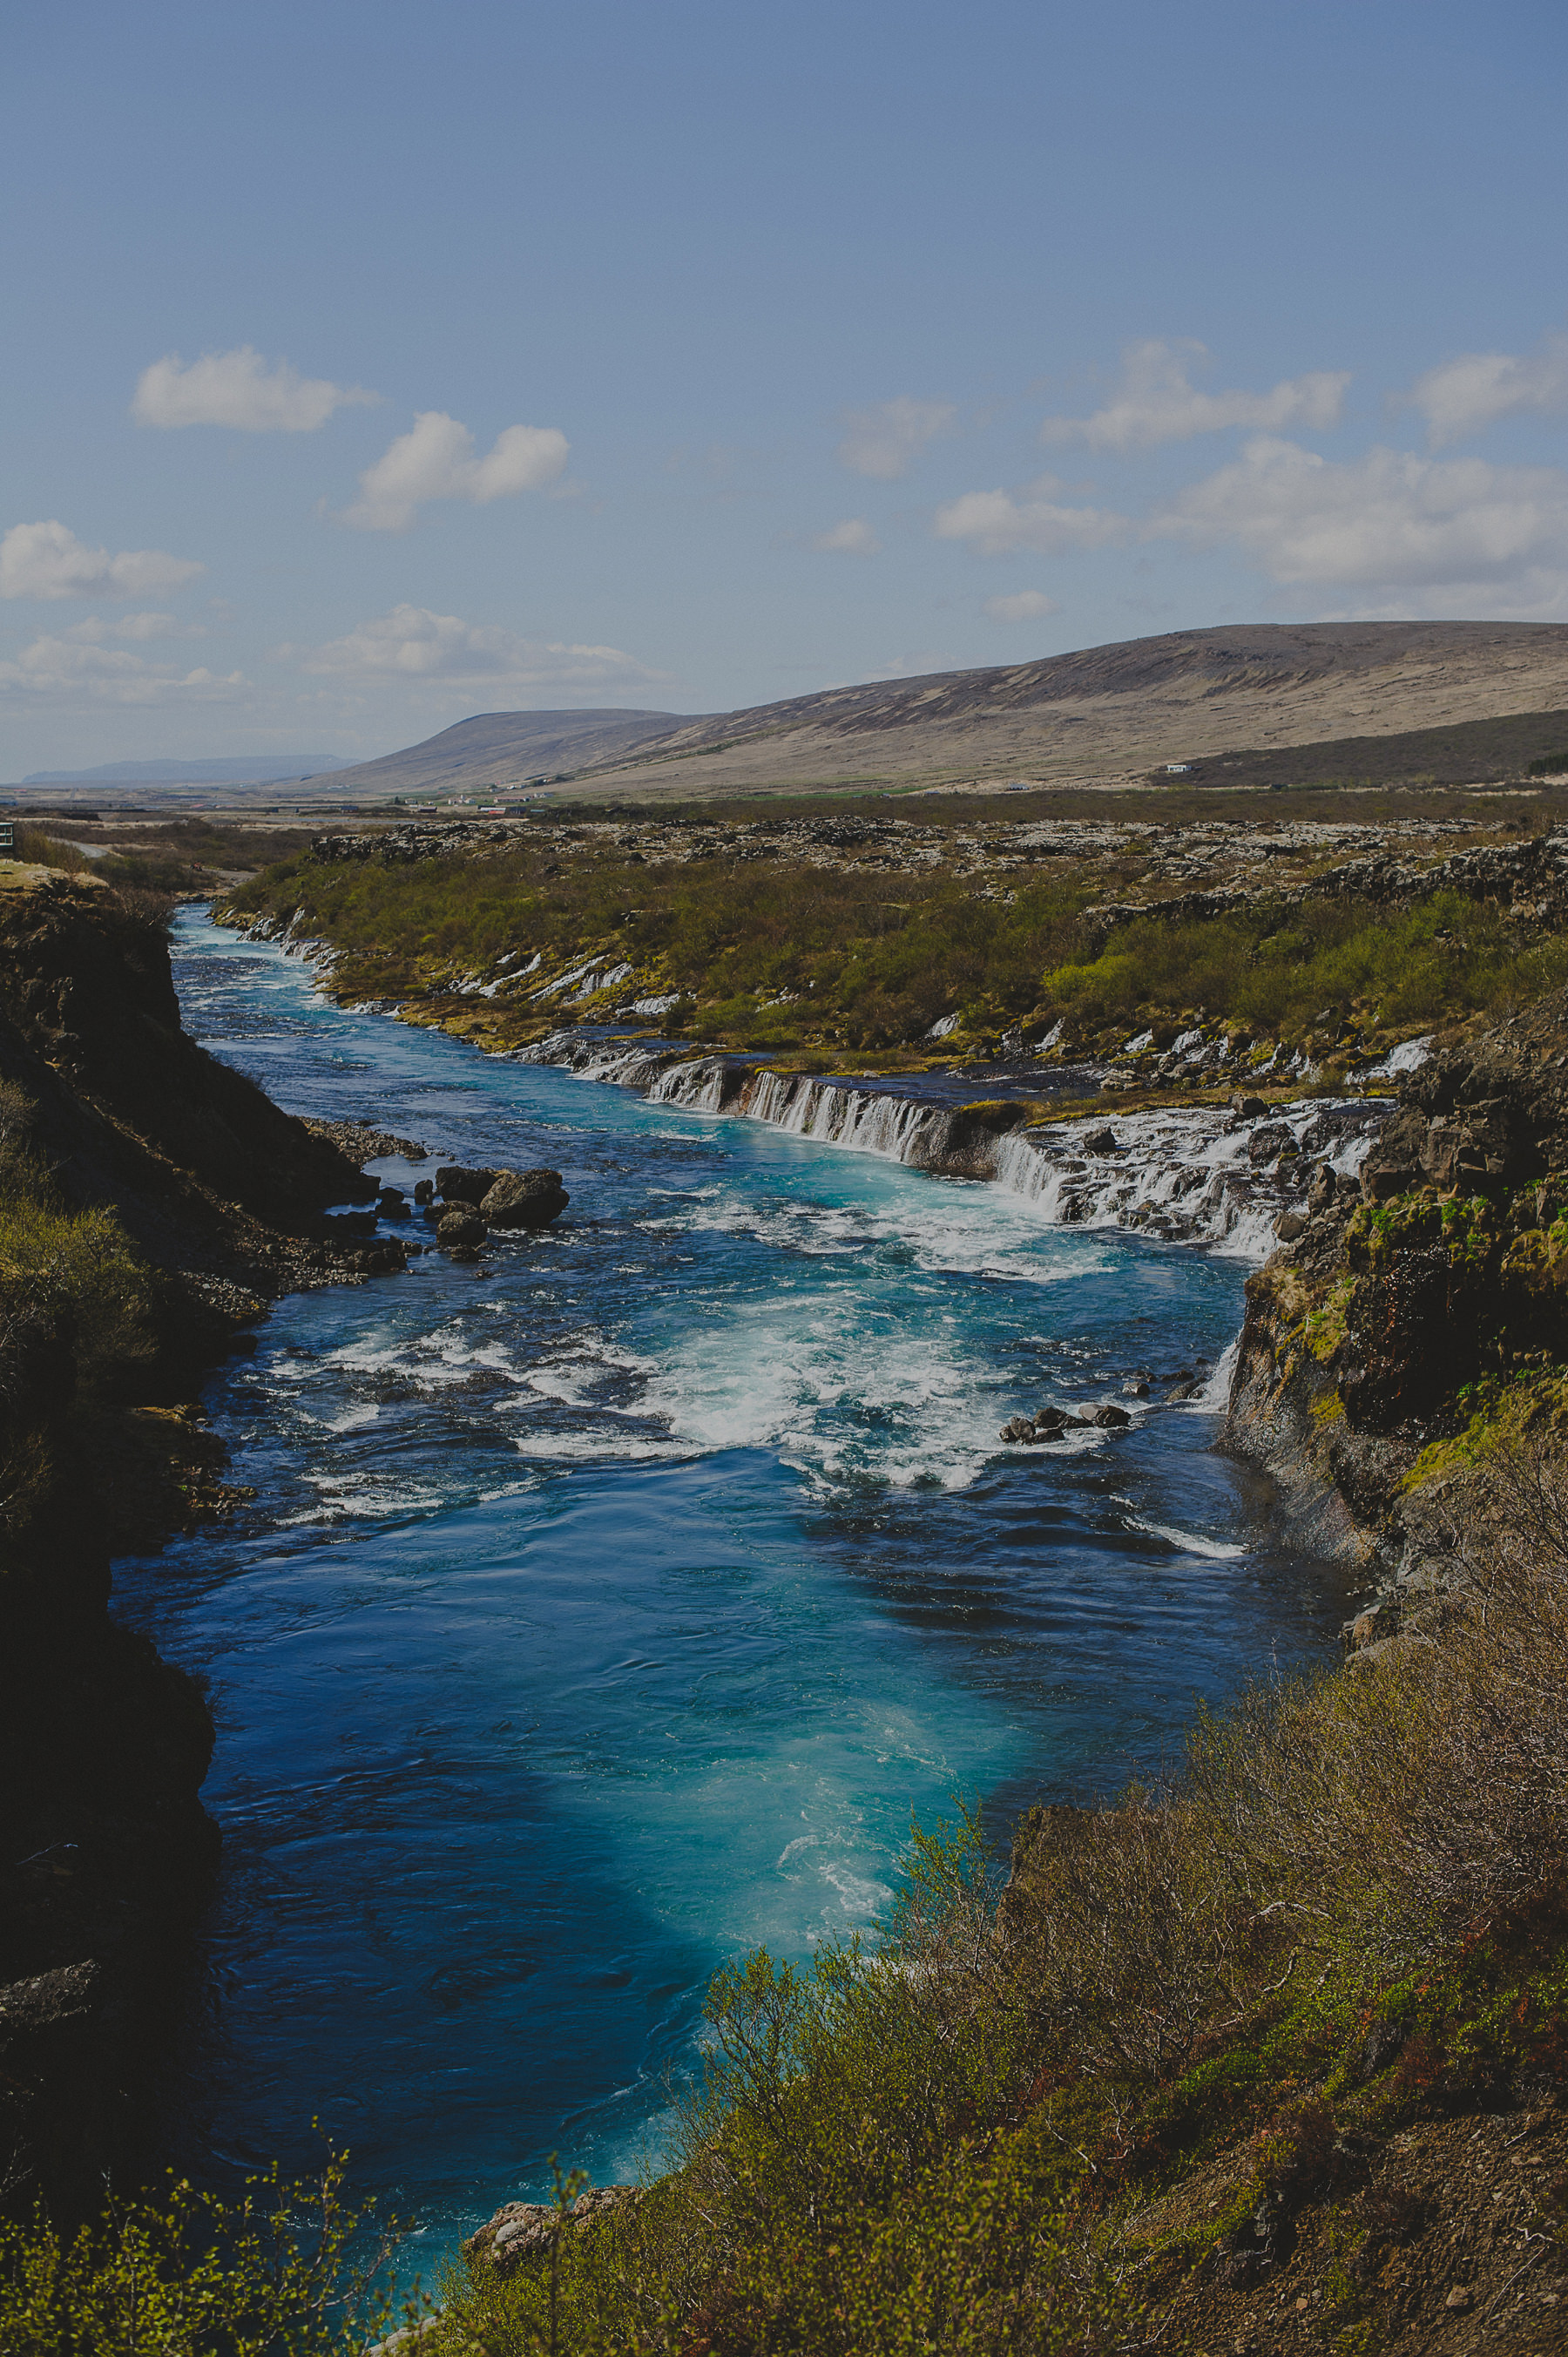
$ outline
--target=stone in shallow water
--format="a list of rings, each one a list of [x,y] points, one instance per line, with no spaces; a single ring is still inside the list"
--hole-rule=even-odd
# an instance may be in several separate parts
[[[520,1227],[536,1229],[550,1223],[570,1201],[558,1170],[541,1168],[516,1173],[499,1173],[478,1206],[485,1221],[492,1228]]]
[[[441,1166],[435,1172],[435,1188],[446,1203],[467,1203],[477,1207],[499,1178],[508,1175],[497,1169],[459,1166]]]
[[[436,1241],[444,1248],[449,1250],[472,1250],[484,1243],[487,1232],[486,1222],[477,1212],[463,1206],[445,1211],[436,1225]]]

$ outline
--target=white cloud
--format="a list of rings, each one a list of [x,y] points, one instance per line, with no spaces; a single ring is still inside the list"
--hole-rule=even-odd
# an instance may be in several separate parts
[[[1323,430],[1338,424],[1348,372],[1316,372],[1279,382],[1263,395],[1230,391],[1211,394],[1195,389],[1188,379],[1191,366],[1208,357],[1203,345],[1151,339],[1124,348],[1122,386],[1106,405],[1086,418],[1049,417],[1041,424],[1040,439],[1047,444],[1079,440],[1096,449],[1122,452],[1233,427],[1278,432],[1286,427]]]
[[[813,550],[825,553],[837,553],[857,555],[869,555],[879,552],[880,544],[869,522],[859,518],[843,521],[815,535],[809,544]]]
[[[240,672],[220,676],[204,666],[183,673],[177,667],[152,662],[122,648],[111,648],[66,638],[39,636],[15,659],[0,662],[0,694],[30,695],[72,704],[102,702],[135,705],[240,702],[248,699],[249,683]]]
[[[158,551],[120,552],[89,548],[58,520],[14,525],[0,541],[0,597],[53,599],[81,595],[142,596],[173,589],[206,570],[200,563],[177,558]]]
[[[487,457],[477,458],[470,429],[443,412],[418,413],[413,429],[394,440],[381,458],[360,475],[360,498],[344,512],[343,521],[359,529],[398,532],[410,528],[422,503],[435,499],[463,499],[478,505],[554,482],[564,471],[570,446],[560,430],[516,425],[503,430]]]
[[[928,442],[950,428],[958,415],[954,405],[902,396],[868,409],[843,413],[846,432],[837,449],[842,463],[851,470],[875,479],[891,479],[903,476],[910,461]]]
[[[65,630],[65,639],[81,644],[100,644],[111,638],[142,641],[176,637],[197,637],[205,635],[202,625],[182,623],[175,617],[166,613],[151,611],[128,614],[110,622],[92,616]]]
[[[1006,624],[1036,619],[1060,609],[1058,601],[1039,590],[1026,590],[1009,595],[993,596],[983,600],[982,609],[991,620]]]
[[[1383,593],[1416,592],[1450,604],[1541,608],[1568,593],[1568,476],[1554,468],[1496,468],[1479,460],[1440,461],[1379,447],[1353,462],[1337,465],[1291,442],[1259,437],[1234,462],[1183,493],[1147,527],[1151,536],[1180,537],[1201,545],[1231,544],[1274,581],[1297,585],[1336,585]]]
[[[345,636],[312,649],[287,647],[278,650],[279,659],[296,660],[306,673],[346,678],[392,678],[410,683],[434,682],[451,686],[505,684],[509,690],[526,692],[600,689],[659,681],[661,675],[614,647],[536,640],[494,626],[478,625],[403,603],[387,615],[364,622]]]
[[[1065,487],[1054,478],[1046,475],[1017,495],[1002,490],[967,493],[938,509],[933,527],[938,537],[967,541],[976,554],[993,555],[1024,551],[1052,554],[1086,550],[1125,538],[1130,528],[1126,517],[1088,506],[1063,506],[1053,496]]]
[[[1521,356],[1474,353],[1462,355],[1423,374],[1407,398],[1427,419],[1429,446],[1434,449],[1471,433],[1504,415],[1528,410],[1556,415],[1568,411],[1568,337],[1559,334],[1548,337],[1536,353]]]
[[[374,404],[381,396],[361,387],[341,387],[328,381],[306,379],[285,360],[269,366],[263,357],[248,345],[222,353],[207,353],[187,368],[174,352],[147,368],[139,380],[132,406],[132,416],[141,425],[162,428],[214,425],[254,432],[317,430],[341,406]]]

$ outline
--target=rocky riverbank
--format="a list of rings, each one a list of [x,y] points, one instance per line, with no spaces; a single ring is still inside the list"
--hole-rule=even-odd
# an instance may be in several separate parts
[[[285,1290],[395,1273],[405,1251],[352,1207],[377,1195],[354,1153],[281,1112],[251,1082],[207,1055],[183,1033],[159,906],[47,872],[0,895],[0,2206],[25,2212],[40,2194],[64,2218],[95,2206],[107,2172],[134,2169],[146,2075],[181,1990],[190,1926],[207,1889],[220,1838],[198,1797],[211,1749],[212,1724],[197,1684],[110,1618],[111,1557],[230,1508],[235,1497],[197,1400],[201,1378]]]
[[[1466,1583],[1461,1538],[1466,1488],[1501,1442],[1556,1443],[1568,1410],[1568,992],[1558,992],[1405,1077],[1399,1104],[1352,1183],[1315,1186],[1305,1222],[1251,1280],[1226,1428],[1228,1445],[1271,1471],[1294,1531],[1321,1552],[1365,1563],[1373,1593],[1355,1629],[1364,1646],[1429,1635]]]

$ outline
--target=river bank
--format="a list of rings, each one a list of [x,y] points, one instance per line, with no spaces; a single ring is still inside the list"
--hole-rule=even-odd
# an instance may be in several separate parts
[[[145,2149],[149,2083],[180,2001],[195,1919],[209,1889],[220,1835],[197,1798],[211,1757],[213,1727],[199,1687],[109,1614],[111,1557],[222,1517],[241,1502],[199,1397],[210,1368],[248,1345],[266,1303],[294,1287],[353,1281],[404,1264],[400,1244],[375,1242],[325,1208],[371,1196],[356,1164],[196,1048],[181,1030],[159,905],[50,870],[19,869],[0,891],[0,2201],[24,2214],[39,2196],[68,2219],[96,2206],[106,2171],[134,2169]]]

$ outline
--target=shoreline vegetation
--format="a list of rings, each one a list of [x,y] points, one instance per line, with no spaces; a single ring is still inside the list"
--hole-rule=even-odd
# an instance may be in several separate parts
[[[377,1002],[499,1052],[533,1044],[562,1023],[612,1023],[754,1055],[786,1071],[920,1071],[1038,1045],[1058,1061],[1122,1058],[1132,1084],[1169,1085],[1160,1060],[1195,1025],[1220,1028],[1246,1068],[1295,1057],[1337,1078],[1416,1033],[1472,1023],[1568,981],[1568,952],[1556,921],[1560,882],[1539,872],[1561,796],[1412,811],[1402,796],[1347,816],[1333,796],[1294,797],[1287,817],[1273,797],[1236,798],[1221,817],[1195,796],[1093,794],[897,805],[703,805],[682,815],[544,817],[489,827],[469,822],[324,837],[240,887],[220,904],[220,919],[326,946],[328,990],[343,1003]],[[1488,876],[1501,856],[1519,870],[1514,879]]]
[[[683,2098],[674,2168],[650,2185],[589,2202],[570,2175],[537,2233],[483,2233],[441,2282],[413,2355],[758,2357],[1055,2352],[1527,2352],[1557,2345],[1568,2299],[1568,1470],[1563,1468],[1568,1290],[1568,936],[1547,800],[1377,810],[1184,812],[1093,796],[1093,811],[856,809],[639,814],[499,829],[321,838],[229,895],[223,920],[327,947],[335,997],[379,1003],[497,1050],[532,1045],[567,1020],[636,1031],[636,997],[677,996],[650,1024],[795,1070],[945,1071],[1059,1026],[1056,1053],[1101,1060],[1120,1106],[1253,1085],[1337,1086],[1418,1032],[1438,1039],[1356,1190],[1329,1189],[1250,1287],[1230,1441],[1273,1469],[1288,1509],[1363,1558],[1380,1584],[1344,1667],[1248,1689],[1229,1711],[1200,1715],[1171,1774],[1105,1808],[1034,1810],[1015,1830],[1006,1876],[979,1820],[914,1833],[898,1903],[880,1940],[824,1949],[805,1972],[753,1955],[715,1978],[705,2066]],[[214,2308],[135,2341],[124,2284],[188,2280],[190,2242],[158,2206],[78,2246],[39,2221],[0,2239],[0,2341],[32,2352],[239,2348],[251,2310]],[[386,2305],[332,2309],[317,2281],[249,2345],[362,2351]],[[1224,1059],[1185,1065],[1177,1043],[1197,1028]]]

